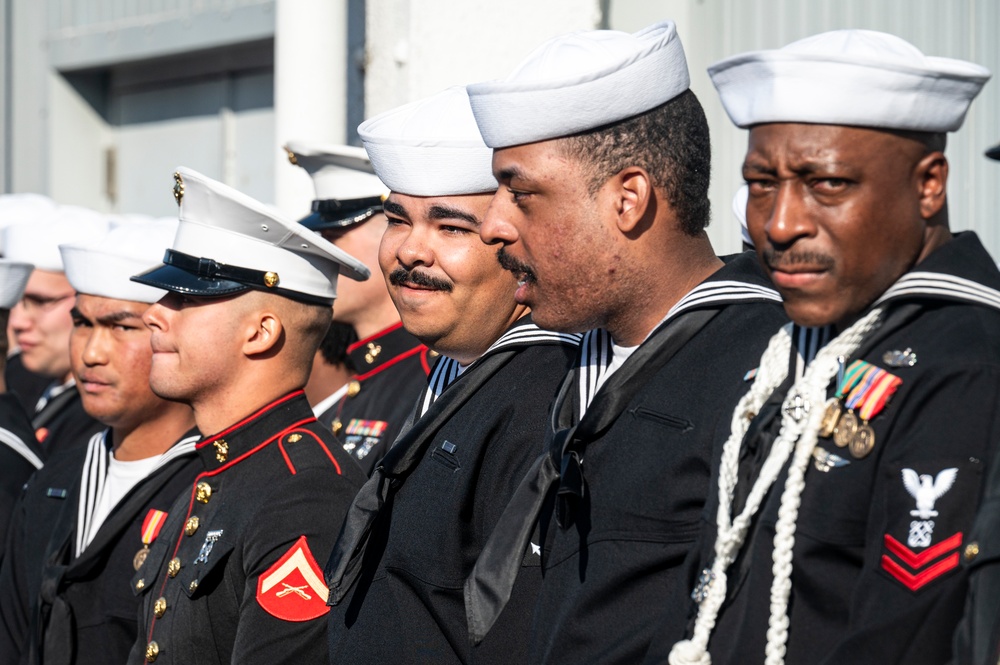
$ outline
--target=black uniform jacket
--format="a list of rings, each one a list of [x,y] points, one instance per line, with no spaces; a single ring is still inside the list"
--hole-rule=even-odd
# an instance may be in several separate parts
[[[422,417],[399,439],[381,465],[393,478],[392,461],[403,448],[424,444],[418,463],[404,479],[398,480],[374,524],[357,586],[330,614],[331,663],[512,663],[524,661],[526,621],[505,624],[503,618],[488,639],[474,650],[468,640],[462,586],[492,528],[525,471],[542,449],[547,414],[556,390],[575,357],[580,336],[541,331],[526,316],[514,324],[486,354],[451,384],[434,405],[437,410],[456,400],[465,400],[440,427],[433,418]],[[529,603],[538,584],[538,556],[534,556],[532,589],[520,595]],[[489,366],[492,357],[512,352],[510,359],[496,369]],[[380,471],[368,483],[378,483]]]
[[[13,394],[21,405],[26,413],[32,414],[39,399],[51,383],[51,379],[30,371],[24,365],[20,349],[16,349],[7,359],[4,369],[5,384],[9,393]]]
[[[51,399],[36,413],[32,416],[32,423],[37,441],[47,456],[76,447],[84,447],[93,435],[104,430],[104,425],[90,416],[84,409],[77,387],[74,385]]]
[[[44,454],[36,442],[30,420],[14,394],[0,394],[0,562],[2,562],[9,520],[26,482],[31,475],[42,466]]]
[[[132,590],[141,598],[139,639],[127,661],[132,664],[154,659],[160,664],[237,663],[243,664],[318,663],[326,661],[327,591],[316,557],[328,554],[348,506],[365,478],[361,470],[317,421],[301,391],[292,392],[230,427],[199,442],[197,449],[205,468],[172,506],[167,522],[145,562],[132,579]]]
[[[970,575],[965,614],[955,636],[953,661],[960,665],[996,665],[1000,660],[1000,455],[995,455],[989,475],[984,496],[969,534],[962,558],[962,565],[968,569]]]
[[[953,631],[962,613],[969,572],[961,563],[971,543],[970,531],[988,467],[997,449],[1000,426],[1000,272],[973,233],[962,233],[927,257],[882,296],[883,325],[869,335],[846,365],[859,357],[903,380],[886,406],[869,421],[876,438],[872,452],[859,460],[828,437],[820,439],[807,472],[794,537],[786,663],[944,663],[950,658]],[[774,532],[787,465],[754,518],[741,553],[728,572],[728,598],[722,608],[709,645],[713,664],[763,662],[768,626]],[[741,510],[750,484],[778,432],[780,406],[790,380],[760,410],[742,444],[735,512]],[[666,662],[676,619],[667,619],[649,662]],[[713,493],[700,569],[711,563],[717,493]],[[679,591],[663,603],[668,612],[691,608]]]
[[[138,603],[129,590],[135,554],[143,548],[142,528],[149,511],[166,511],[200,466],[193,452],[193,431],[176,443],[170,459],[134,487],[108,515],[95,536],[79,557],[74,555],[81,501],[93,501],[96,497],[81,497],[81,486],[89,447],[78,447],[52,457],[31,479],[18,506],[12,524],[9,553],[0,572],[0,663],[123,663],[137,636],[136,613]],[[111,443],[104,432],[94,435],[94,447],[106,455]]]
[[[328,427],[368,475],[375,464],[386,452],[399,433],[411,412],[417,398],[426,386],[431,364],[430,351],[402,327],[402,323],[398,323],[374,335],[353,344],[348,348],[349,356],[358,373],[352,380],[344,397],[336,404],[318,417],[319,421]]]
[[[511,565],[525,550],[543,542],[542,585],[533,614],[527,663],[637,662],[656,630],[655,612],[667,590],[681,581],[682,562],[694,542],[710,479],[709,467],[713,446],[730,422],[729,410],[746,388],[743,378],[753,368],[768,338],[786,320],[777,293],[769,286],[752,253],[730,257],[723,267],[686,295],[656,329],[601,386],[592,378],[606,375],[611,347],[606,331],[592,331],[584,337],[577,367],[567,376],[554,407],[547,437],[547,451],[520,485],[483,552],[466,586],[470,636],[490,639],[488,614],[510,584]],[[581,419],[581,404],[590,404]]]

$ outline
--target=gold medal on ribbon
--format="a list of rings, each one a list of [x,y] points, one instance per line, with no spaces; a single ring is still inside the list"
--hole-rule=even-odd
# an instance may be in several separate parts
[[[149,549],[149,545],[145,545],[133,556],[133,565],[135,570],[137,571],[141,568],[145,561],[148,555]]]
[[[138,571],[143,565],[149,553],[149,546],[157,537],[167,517],[167,513],[159,510],[150,509],[145,518],[141,530],[141,538],[143,546],[133,557],[133,567]]]
[[[849,445],[849,449],[853,457],[857,459],[861,459],[865,457],[873,450],[875,443],[875,435],[873,430],[867,422],[863,422],[857,429]]]
[[[827,401],[824,413],[818,433],[820,437],[826,438],[834,434],[841,412],[841,408],[840,401],[834,397]]]
[[[843,413],[836,426],[834,434],[834,444],[839,447],[847,447],[853,439],[858,427],[858,421],[853,411],[848,410]]]

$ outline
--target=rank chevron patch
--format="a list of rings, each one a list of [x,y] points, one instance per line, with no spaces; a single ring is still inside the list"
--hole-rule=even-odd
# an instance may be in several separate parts
[[[328,597],[328,589],[323,580],[323,574],[308,546],[306,536],[302,535],[284,555],[259,577],[256,598],[261,607],[274,617],[287,621],[299,622],[312,620],[326,614],[329,609],[326,604]]]
[[[916,591],[960,565],[958,549],[962,542],[962,532],[958,532],[945,540],[928,548],[921,553],[917,553],[888,534],[883,537],[886,550],[900,560],[902,564],[888,554],[882,554],[881,567],[890,575],[912,591]]]

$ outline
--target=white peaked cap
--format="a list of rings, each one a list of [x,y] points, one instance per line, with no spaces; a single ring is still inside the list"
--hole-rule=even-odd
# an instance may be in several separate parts
[[[302,141],[290,141],[284,147],[289,154],[290,161],[306,170],[313,180],[317,200],[346,200],[387,195],[386,187],[375,174],[370,161],[364,149],[356,146],[315,144]]]
[[[673,21],[662,21],[633,34],[608,30],[581,31],[552,39],[539,47],[506,79],[467,86],[472,108],[485,143],[492,149],[557,138],[592,129],[637,115],[669,101],[689,88],[690,82],[685,55]]]
[[[361,262],[296,222],[286,219],[263,204],[232,188],[185,167],[179,167],[176,172],[174,192],[180,206],[178,230],[170,249],[164,255],[162,265],[132,278],[136,281],[155,287],[196,296],[215,297],[242,292],[252,288],[296,299],[331,305],[336,295],[336,283],[339,274],[363,281],[371,273]]]
[[[165,294],[164,290],[131,281],[131,276],[161,262],[165,251],[170,245],[175,235],[178,224],[176,219],[119,222],[99,243],[60,246],[66,277],[75,290],[80,293],[114,299],[150,303],[156,302]]]
[[[373,117],[360,125],[358,131],[378,176],[392,191],[413,196],[446,196],[475,194],[496,191],[498,184],[492,173],[492,150],[484,144],[471,109],[466,89],[460,86],[450,88],[423,100],[408,104]]]
[[[30,264],[0,258],[0,309],[11,309],[20,300],[34,267]]]
[[[989,70],[973,63],[947,58],[926,56],[913,45],[891,34],[867,30],[836,30],[799,40],[780,49],[747,53],[728,58],[710,67],[708,72],[732,121],[741,128],[772,121],[843,125],[928,132],[950,132],[959,128],[972,101],[990,77]]]
[[[58,245],[69,244],[97,243],[107,234],[110,224],[108,217],[94,211],[74,206],[59,206],[46,216],[32,222],[7,227],[3,232],[4,239],[3,243],[5,257],[18,261],[33,264],[36,269],[60,273],[64,270]]]
[[[747,208],[749,192],[748,185],[744,184],[739,188],[734,196],[732,203],[732,209],[734,216],[741,226],[742,241],[752,247],[754,244],[748,231],[747,216]]]

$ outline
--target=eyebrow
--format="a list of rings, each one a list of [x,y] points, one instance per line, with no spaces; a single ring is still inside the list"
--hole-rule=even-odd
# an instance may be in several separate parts
[[[514,165],[503,168],[499,172],[497,178],[500,182],[508,181],[514,178],[525,180],[528,180],[527,176],[521,168],[515,165]]]
[[[130,311],[118,311],[97,317],[97,321],[103,324],[111,324],[118,323],[129,320],[141,320],[142,316]]]
[[[105,325],[118,323],[125,321],[134,319],[141,320],[141,315],[133,312],[123,310],[123,311],[114,312],[97,317],[96,321]],[[73,307],[70,312],[72,318],[79,319],[90,322],[92,318],[82,314],[78,308]]]
[[[431,206],[428,212],[428,218],[432,220],[437,220],[460,219],[478,227],[482,223],[476,216],[462,210],[446,205],[436,204]]]
[[[387,200],[383,202],[383,211],[390,213],[406,219],[410,218],[405,208],[401,205],[391,200]]]

